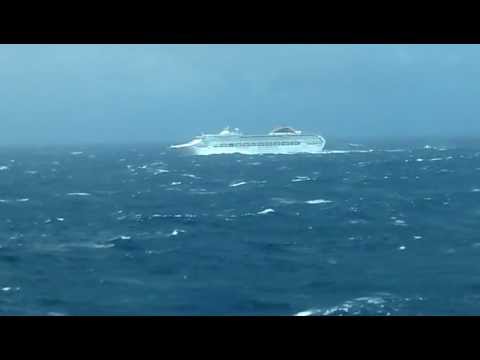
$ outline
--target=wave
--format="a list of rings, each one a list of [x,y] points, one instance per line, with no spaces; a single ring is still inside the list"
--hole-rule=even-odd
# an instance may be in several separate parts
[[[326,150],[322,151],[322,154],[340,154],[357,153],[368,153],[376,151],[373,149],[369,149],[367,150]]]
[[[189,192],[196,195],[212,195],[217,194],[217,192],[211,191],[209,191],[205,189],[201,188],[199,189],[195,188],[191,188],[190,190],[189,188]]]
[[[187,143],[178,145],[174,145],[170,146],[170,148],[175,149],[182,148],[186,148],[191,147],[201,142],[201,140],[199,139],[195,139]]]
[[[373,315],[388,316],[398,314],[410,303],[423,301],[426,299],[418,295],[412,298],[408,297],[403,298],[389,293],[378,293],[370,296],[355,298],[331,307],[309,309],[295,313],[294,316],[322,316],[367,315]]]
[[[191,178],[196,179],[201,179],[201,178],[193,174],[182,174],[182,176]]]
[[[304,203],[311,204],[318,204],[331,203],[334,201],[328,200],[320,199],[317,199],[313,200],[309,200]]]
[[[6,292],[15,291],[19,291],[20,289],[20,287],[15,287],[8,286],[0,288],[0,290]]]
[[[248,183],[244,181],[240,181],[240,182],[230,184],[229,187],[236,187],[241,186],[246,184]]]
[[[428,145],[426,145],[422,148],[426,150],[431,150],[444,151],[448,150],[448,148],[443,146],[437,147],[438,146],[433,146],[426,144]]]
[[[400,219],[391,219],[394,220],[393,224],[397,226],[407,226],[407,224],[404,220]]]
[[[175,229],[172,231],[173,232],[167,235],[169,237],[173,236],[177,236],[181,233],[185,233],[187,231],[180,229]]]
[[[258,212],[256,213],[260,215],[271,213],[273,213],[276,211],[270,208],[269,208]]]
[[[290,181],[293,182],[298,182],[311,181],[312,179],[310,177],[306,176],[296,176],[295,178]]]

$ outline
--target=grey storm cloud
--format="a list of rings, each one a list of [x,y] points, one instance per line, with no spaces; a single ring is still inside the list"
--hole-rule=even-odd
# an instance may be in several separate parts
[[[189,139],[202,132],[216,132],[225,126],[239,127],[245,133],[267,132],[276,125],[287,125],[336,137],[362,136],[471,135],[480,132],[479,110],[477,104],[480,87],[480,46],[474,45],[1,45],[0,50],[0,141],[5,144],[46,144],[140,142],[172,142]]]

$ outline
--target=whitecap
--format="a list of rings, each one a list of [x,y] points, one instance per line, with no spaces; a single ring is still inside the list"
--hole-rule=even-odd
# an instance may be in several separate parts
[[[297,182],[310,181],[311,179],[310,177],[306,176],[297,176],[297,177],[291,180],[291,182]]]
[[[174,236],[178,236],[180,232],[181,233],[185,233],[187,231],[179,229],[175,229],[172,231],[173,232],[167,235],[169,237]]]
[[[170,185],[174,186],[179,185],[183,184],[181,183],[183,182],[172,182]]]
[[[212,195],[217,193],[213,191],[209,191],[205,189],[200,189],[192,188],[188,191],[194,194],[201,195]]]
[[[61,244],[49,250],[67,251],[70,248],[98,249],[109,248],[116,246],[110,241],[113,241],[117,240],[117,238],[114,239],[110,240],[109,239],[109,243],[104,244],[92,243],[75,243]],[[42,248],[46,249],[45,247]]]
[[[66,219],[62,218],[58,217],[60,218],[56,218],[57,221],[62,222]]]
[[[321,315],[325,316],[332,315],[340,316],[347,315],[390,315],[393,313],[397,313],[405,306],[406,302],[417,301],[424,301],[425,299],[419,296],[403,298],[387,293],[381,293],[374,296],[365,296],[346,301],[338,305],[326,308],[313,308],[295,313],[294,316],[304,316]]]
[[[418,162],[422,162],[425,160],[421,158],[417,158],[416,161]]]
[[[20,202],[27,202],[31,199],[27,198],[20,198],[22,199],[18,199],[15,201]]]
[[[406,226],[406,222],[404,220],[398,219],[394,221],[394,225],[399,226]]]
[[[355,299],[358,302],[365,302],[369,304],[373,304],[377,305],[386,303],[385,299],[384,299],[380,297],[360,297]]]
[[[328,203],[332,203],[332,201],[331,200],[317,199],[315,200],[309,200],[304,203],[311,204],[319,204]]]
[[[402,251],[406,249],[406,247],[402,245],[403,246],[399,246],[398,249]]]
[[[9,169],[9,167],[7,166],[0,166],[0,171],[5,171]]]
[[[423,238],[422,236],[418,235],[414,235],[413,238],[417,240],[419,240]]]
[[[15,287],[8,286],[0,288],[0,290],[7,292],[10,291],[18,291],[22,288],[18,287]]]
[[[91,194],[89,193],[85,193],[79,192],[77,193],[68,193],[67,196],[91,196]]]
[[[327,154],[335,154],[350,153],[354,151],[352,150],[326,150],[322,151],[322,153]]]
[[[473,191],[471,192],[480,192],[480,188],[475,188],[471,190]]]
[[[256,213],[260,215],[271,213],[273,213],[276,211],[270,208],[269,208],[258,212]]]
[[[120,236],[117,236],[113,238],[107,240],[108,243],[110,243],[121,240],[131,240],[131,236],[122,235],[118,235]]]
[[[319,311],[316,309],[311,309],[313,310],[308,310],[299,312],[293,315],[296,316],[310,316],[314,314]]]
[[[239,181],[241,182],[234,183],[229,185],[229,187],[236,187],[247,184],[247,182],[243,181]]]

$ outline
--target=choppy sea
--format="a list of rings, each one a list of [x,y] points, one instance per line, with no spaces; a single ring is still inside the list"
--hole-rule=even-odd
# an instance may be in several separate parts
[[[414,144],[406,142],[394,147],[364,144],[344,144],[320,154],[247,156],[243,155],[181,156],[161,145],[0,148],[0,315],[459,315],[480,314],[480,144]]]

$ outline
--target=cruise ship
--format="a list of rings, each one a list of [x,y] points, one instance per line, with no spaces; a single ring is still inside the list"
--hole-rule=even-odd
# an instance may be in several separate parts
[[[252,155],[259,154],[286,154],[309,153],[321,153],[325,146],[326,141],[321,135],[305,134],[290,127],[279,127],[264,135],[244,135],[237,129],[231,130],[227,128],[217,134],[203,134],[184,144],[171,146],[172,149],[177,149],[189,154],[196,155],[233,154],[235,153]]]

